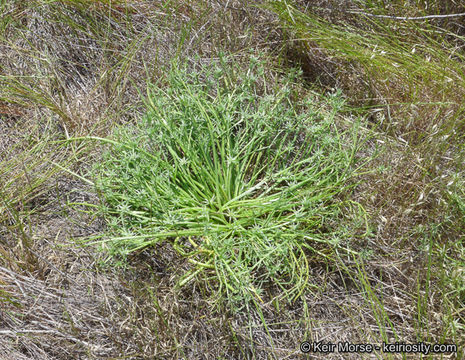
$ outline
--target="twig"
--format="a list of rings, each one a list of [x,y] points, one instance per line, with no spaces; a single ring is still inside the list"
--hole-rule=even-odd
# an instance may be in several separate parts
[[[440,15],[431,15],[415,17],[404,17],[385,15],[380,15],[372,14],[360,11],[347,11],[350,13],[355,14],[359,14],[364,15],[369,17],[382,18],[407,21],[412,20],[424,20],[429,19],[444,18],[448,18],[465,16],[465,13],[452,14]]]

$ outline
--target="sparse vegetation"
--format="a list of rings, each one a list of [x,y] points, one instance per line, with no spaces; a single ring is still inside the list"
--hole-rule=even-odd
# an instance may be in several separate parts
[[[458,1],[355,0],[281,1],[105,1],[101,0],[33,1],[0,0],[0,359],[140,359],[299,358],[301,341],[368,343],[456,343],[457,353],[429,354],[422,358],[463,358],[465,342],[465,184],[464,157],[465,33],[463,25],[465,5]],[[377,358],[409,358],[405,355],[375,352]],[[363,354],[344,354],[349,358],[359,359]],[[336,352],[324,357],[341,358]]]

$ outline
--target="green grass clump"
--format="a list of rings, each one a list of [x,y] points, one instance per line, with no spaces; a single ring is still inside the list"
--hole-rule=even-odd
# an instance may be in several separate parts
[[[334,122],[337,111],[343,102],[339,96],[328,97],[329,111],[325,112],[309,100],[304,99],[295,106],[290,99],[294,96],[290,77],[275,90],[263,87],[264,73],[259,61],[252,59],[250,67],[246,73],[226,69],[230,64],[225,63],[190,74],[174,65],[169,75],[167,88],[150,87],[147,102],[149,109],[146,115],[135,128],[123,127],[118,132],[98,171],[97,185],[105,200],[104,210],[116,235],[109,242],[114,253],[126,254],[169,239],[177,251],[188,258],[195,268],[180,280],[181,286],[203,271],[216,275],[219,293],[226,292],[229,300],[244,301],[260,298],[265,284],[273,283],[284,289],[289,298],[297,296],[307,283],[307,252],[323,254],[321,243],[336,245],[339,239],[335,225],[343,209],[351,204],[344,198],[353,185],[356,141],[354,135],[337,129]]]

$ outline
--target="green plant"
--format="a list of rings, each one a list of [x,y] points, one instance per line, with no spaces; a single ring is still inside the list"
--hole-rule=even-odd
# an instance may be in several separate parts
[[[106,202],[102,209],[107,214],[111,227],[119,236],[110,238],[111,249],[116,253],[127,254],[165,240],[171,240],[176,250],[196,266],[180,280],[180,286],[205,270],[213,271],[219,283],[218,291],[225,291],[230,299],[239,301],[261,299],[264,284],[270,281],[287,290],[289,298],[294,298],[304,289],[308,279],[307,250],[327,257],[319,248],[319,243],[337,245],[338,237],[335,224],[343,208],[351,204],[344,197],[353,184],[356,141],[350,145],[351,137],[335,128],[334,117],[343,102],[339,96],[328,97],[331,112],[326,115],[310,101],[302,101],[303,112],[297,113],[291,102],[291,81],[286,81],[279,90],[271,91],[258,86],[263,77],[263,70],[257,59],[252,59],[250,69],[244,74],[225,70],[228,64],[190,74],[174,65],[169,75],[167,89],[151,86],[147,98],[149,112],[136,128],[120,127],[115,140],[108,140],[112,145],[97,172],[97,185]]]

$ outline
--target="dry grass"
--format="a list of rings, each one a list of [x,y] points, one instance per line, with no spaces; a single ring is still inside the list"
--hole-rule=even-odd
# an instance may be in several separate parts
[[[358,109],[367,117],[369,127],[377,132],[371,147],[381,147],[382,153],[371,166],[383,166],[387,171],[369,174],[359,186],[359,199],[370,215],[374,235],[364,247],[368,256],[367,262],[371,287],[376,290],[377,298],[368,299],[371,304],[379,302],[384,309],[396,309],[387,313],[385,328],[396,328],[401,338],[444,339],[462,344],[464,331],[463,304],[463,284],[457,287],[450,299],[447,294],[447,276],[463,270],[463,226],[460,218],[464,216],[450,200],[458,174],[463,174],[463,98],[465,91],[463,80],[463,28],[458,21],[462,18],[436,19],[419,22],[365,17],[354,12],[391,15],[418,16],[429,14],[463,13],[463,5],[452,2],[428,2],[428,10],[418,1],[416,6],[403,1],[391,2],[383,7],[379,1],[348,1],[342,11],[331,1],[322,1],[310,6],[302,1],[293,3],[302,11],[293,12],[278,2],[274,2],[274,11],[280,15],[289,38],[295,40],[289,45],[311,80],[313,72],[324,73],[320,78],[321,87],[342,87],[353,107],[347,110],[352,113]],[[326,65],[313,67],[326,57]],[[397,293],[387,297],[390,288]],[[448,272],[449,266],[457,270]],[[456,283],[456,277],[449,283]]]

